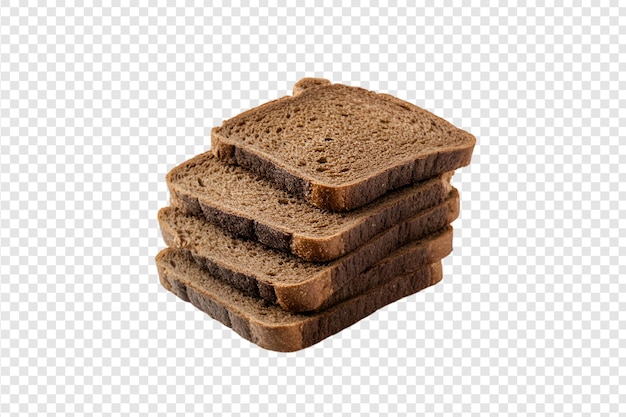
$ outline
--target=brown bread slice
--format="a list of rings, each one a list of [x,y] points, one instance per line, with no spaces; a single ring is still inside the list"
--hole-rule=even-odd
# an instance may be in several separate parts
[[[380,285],[320,312],[307,314],[288,312],[275,305],[271,305],[263,300],[246,294],[215,277],[195,263],[187,252],[169,248],[160,252],[156,258],[161,284],[168,290],[232,329],[246,339],[266,349],[286,352],[300,350],[312,345],[350,326],[388,304],[415,293],[440,281],[442,277],[441,261],[418,270],[390,278]]]
[[[417,106],[386,94],[379,94],[360,88],[334,84],[322,79],[303,79],[294,85],[294,94],[264,104],[235,116],[212,130],[212,150],[214,155],[230,164],[237,164],[254,171],[270,179],[280,187],[320,208],[336,211],[352,210],[378,198],[393,189],[461,167],[469,164],[476,139],[469,133],[457,128],[448,122]]]
[[[188,215],[170,206],[160,210],[158,218],[164,240],[168,246],[189,250],[198,262],[214,275],[244,291],[273,303],[279,303],[285,310],[298,311],[307,311],[319,309],[364,290],[366,286],[391,276],[435,262],[449,254],[452,249],[452,228],[447,226],[458,214],[458,195],[454,189],[447,202],[426,210],[406,221],[394,226],[343,257],[328,263],[311,263],[289,254],[268,248],[257,242],[234,237],[226,233],[219,227],[211,224],[196,216]]]
[[[428,207],[434,206],[445,200],[451,188],[449,182],[453,172],[447,172],[435,178],[402,188],[352,212],[338,213],[318,209],[274,186],[270,181],[237,166],[230,166],[220,162],[208,152],[197,156],[177,166],[168,173],[167,181],[171,194],[171,203],[188,213],[203,216],[209,221],[238,235],[262,242],[268,246],[295,254],[306,260],[321,262],[335,259],[355,249],[382,231]]]

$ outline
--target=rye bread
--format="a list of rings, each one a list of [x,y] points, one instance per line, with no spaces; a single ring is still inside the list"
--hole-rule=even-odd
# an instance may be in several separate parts
[[[219,227],[211,224],[198,217],[186,214],[173,207],[167,207],[160,210],[158,216],[163,238],[168,246],[189,250],[197,261],[214,275],[240,289],[291,311],[309,311],[319,309],[364,290],[368,282],[375,283],[388,277],[440,260],[452,251],[452,229],[448,224],[458,216],[459,201],[457,191],[453,190],[448,200],[388,229],[348,254],[328,263],[312,263],[295,256],[269,248],[257,242],[232,236]]]
[[[321,208],[336,211],[352,210],[376,199],[389,191],[420,180],[433,177],[469,164],[475,143],[475,137],[417,106],[386,94],[379,94],[361,88],[335,84],[323,79],[304,79],[295,84],[293,94],[264,104],[235,116],[212,130],[211,141],[214,155],[230,164],[240,165],[270,179],[280,188]]]
[[[187,252],[169,248],[160,252],[156,258],[161,284],[168,290],[183,300],[187,301],[233,330],[246,339],[266,349],[285,352],[300,350],[315,344],[355,323],[388,304],[415,293],[440,281],[442,277],[441,262],[434,263],[419,270],[395,277],[390,277],[380,285],[320,312],[307,314],[288,312],[263,300],[246,294],[215,277],[196,263]]]
[[[369,204],[351,212],[339,213],[318,209],[278,188],[268,180],[242,168],[221,163],[209,151],[188,160],[171,170],[166,177],[171,196],[171,204],[190,214],[203,216],[206,220],[226,229],[232,233],[258,241],[268,246],[294,254],[306,260],[320,262],[330,261],[348,253],[383,231],[428,207],[438,204],[445,200],[451,188],[449,181],[454,173],[448,172],[431,179],[407,186],[386,195]]]

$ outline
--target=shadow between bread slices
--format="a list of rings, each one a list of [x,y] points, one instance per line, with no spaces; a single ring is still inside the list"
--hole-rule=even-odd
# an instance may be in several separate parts
[[[344,255],[355,249],[382,231],[428,207],[435,206],[446,199],[451,188],[450,182],[453,172],[447,172],[436,177],[403,187],[349,213],[330,212],[314,207],[278,188],[267,179],[250,172],[240,167],[224,164],[207,152],[184,162],[170,171],[166,177],[171,196],[171,204],[180,208],[187,213],[204,217],[208,221],[240,236],[256,240],[270,247],[290,252],[308,261],[326,262]]]
[[[452,229],[449,225],[459,214],[458,192],[452,189],[446,202],[427,209],[391,227],[342,257],[326,263],[312,263],[290,254],[267,247],[261,243],[231,235],[221,228],[201,218],[185,213],[174,207],[162,208],[158,216],[164,240],[171,247],[188,250],[201,265],[217,277],[250,294],[281,305],[284,309],[294,311],[308,311],[323,308],[343,298],[353,296],[384,279],[439,260],[452,251]]]

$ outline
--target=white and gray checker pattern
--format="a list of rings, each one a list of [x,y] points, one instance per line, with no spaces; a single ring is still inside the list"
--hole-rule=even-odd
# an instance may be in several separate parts
[[[484,0],[462,8],[431,1],[416,7],[397,1],[334,7],[331,2],[280,2],[281,6],[162,1],[62,2],[0,0],[0,416],[141,414],[148,415],[434,415],[618,416],[626,411],[626,280],[626,202],[626,117],[626,8],[617,1],[600,2],[605,6],[544,7],[542,2],[522,2],[525,6],[498,7]],[[318,76],[393,94],[427,108],[478,137],[472,165],[458,171],[453,181],[461,194],[462,212],[455,224],[455,252],[444,261],[444,281],[437,286],[387,307],[343,332],[305,351],[285,355],[260,349],[159,287],[153,258],[163,245],[156,220],[157,210],[169,202],[164,176],[173,166],[208,148],[211,127],[243,110],[289,92],[294,82],[303,76]]]

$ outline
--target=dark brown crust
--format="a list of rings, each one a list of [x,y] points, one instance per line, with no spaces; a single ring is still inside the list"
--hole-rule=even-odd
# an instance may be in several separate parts
[[[301,320],[281,325],[279,324],[263,322],[259,317],[254,317],[246,313],[245,303],[234,300],[227,300],[212,293],[207,287],[200,285],[166,261],[174,249],[165,249],[157,255],[156,259],[160,281],[164,288],[203,311],[211,317],[229,327],[246,339],[266,349],[285,352],[300,350],[315,344],[363,319],[382,307],[437,283],[442,279],[441,263],[433,264],[425,268],[392,278],[380,285],[321,312],[301,316]]]
[[[449,225],[459,215],[459,202],[458,191],[452,190],[446,203],[426,210],[388,229],[358,248],[355,253],[346,256],[341,263],[305,281],[290,285],[279,282],[266,282],[252,271],[244,272],[243,268],[231,265],[226,265],[218,259],[213,259],[193,253],[195,260],[221,279],[249,294],[263,298],[269,302],[279,304],[285,309],[291,311],[306,311],[317,310],[352,296],[367,287],[367,282],[377,283],[389,276],[397,275],[398,271],[406,270],[406,265],[411,265],[414,269],[422,265],[434,262],[448,255],[452,249],[452,229]],[[171,227],[162,217],[160,212],[159,217],[163,238],[168,246],[189,250],[174,232],[170,232]],[[408,245],[419,238],[424,238],[424,245]],[[403,253],[404,245],[411,246],[411,250]]]
[[[236,235],[258,241],[270,247],[294,254],[308,261],[319,262],[327,262],[338,258],[350,252],[380,232],[403,220],[422,209],[436,205],[445,199],[450,189],[449,181],[452,173],[447,171],[438,180],[434,180],[422,189],[403,200],[382,207],[363,222],[326,238],[305,235],[277,228],[281,226],[264,223],[262,219],[255,219],[249,216],[243,211],[233,212],[216,201],[199,200],[196,196],[178,186],[177,179],[180,172],[184,171],[187,164],[193,164],[198,156],[174,168],[166,178],[171,195],[171,204],[190,214],[204,217],[208,221],[221,227]]]

